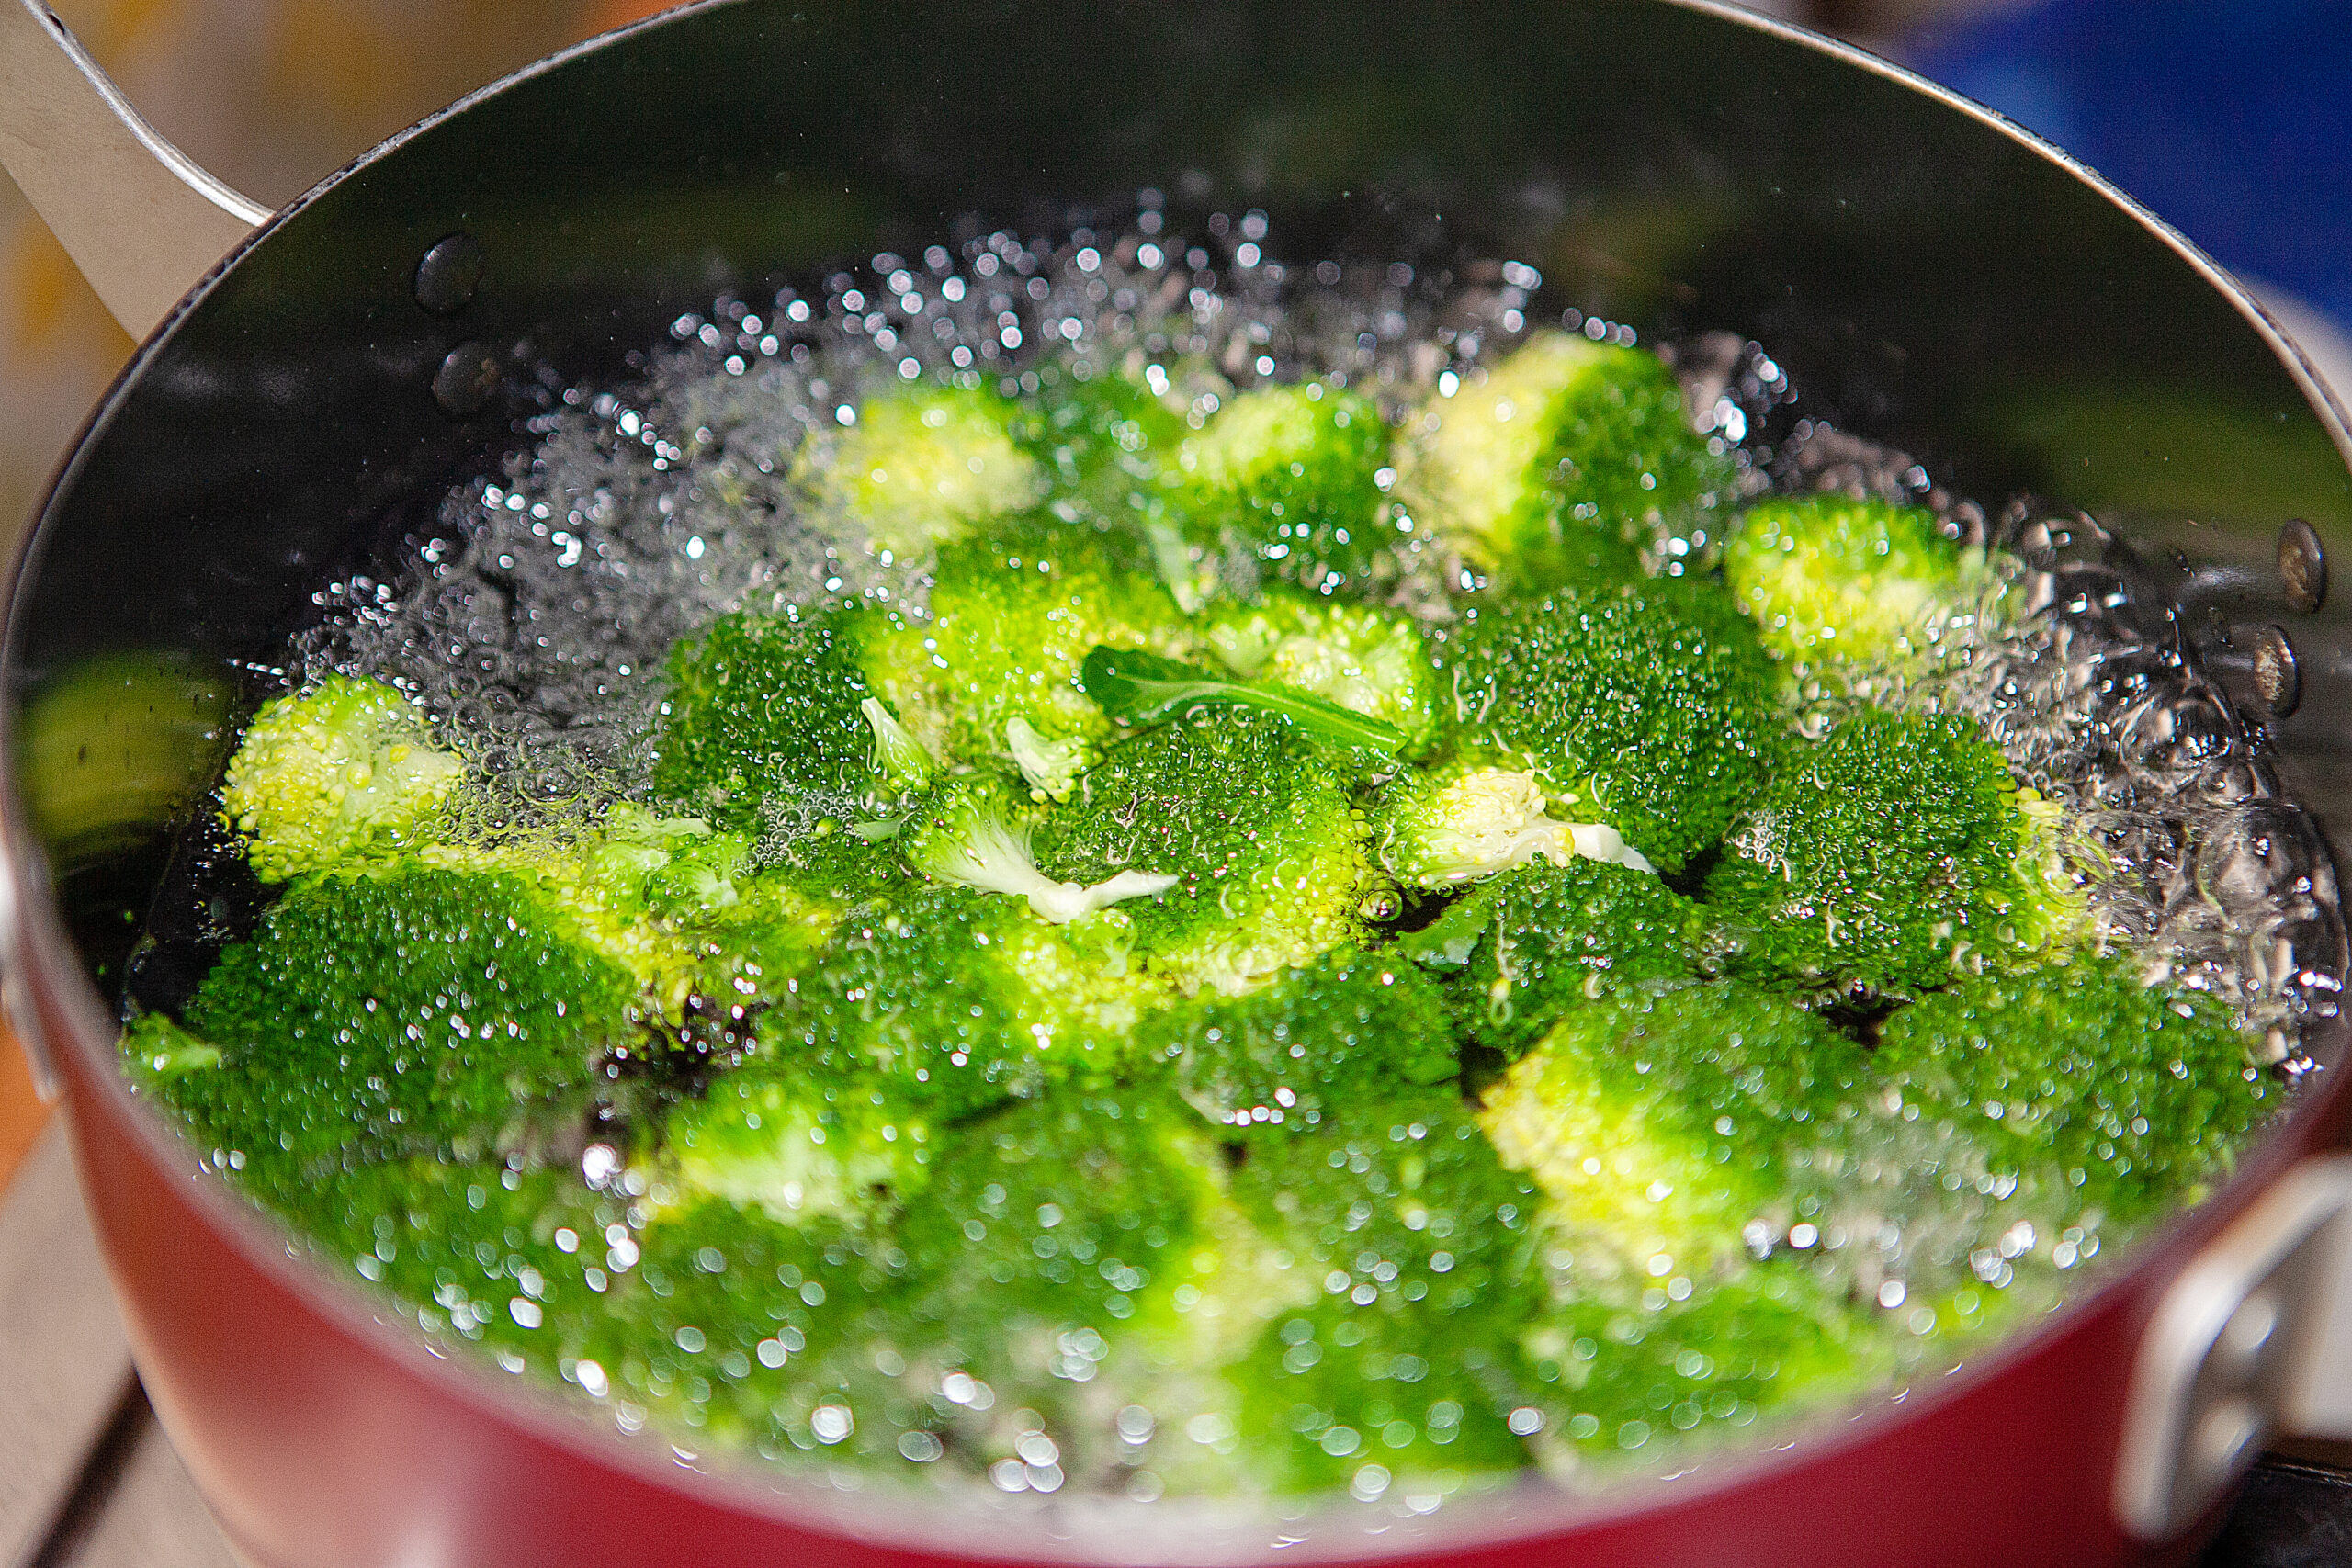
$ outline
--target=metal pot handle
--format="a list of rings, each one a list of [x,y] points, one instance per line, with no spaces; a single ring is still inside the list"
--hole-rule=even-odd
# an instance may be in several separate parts
[[[2294,1168],[2201,1252],[2170,1286],[2143,1336],[2130,1386],[2112,1503],[2122,1524],[2143,1540],[2166,1540],[2189,1527],[2250,1467],[2268,1438],[2282,1431],[2310,1438],[2352,1440],[2352,1155],[2310,1157]]]
[[[141,118],[42,0],[0,0],[0,162],[52,231],[111,313],[134,338],[144,339],[197,281],[271,213],[222,184],[174,147]]]

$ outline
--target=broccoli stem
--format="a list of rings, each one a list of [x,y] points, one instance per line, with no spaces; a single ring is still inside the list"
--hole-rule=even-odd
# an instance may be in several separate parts
[[[1238,682],[1159,655],[1097,645],[1083,662],[1080,679],[1086,691],[1114,720],[1131,725],[1154,724],[1196,705],[1217,705],[1249,707],[1282,717],[1315,737],[1392,757],[1401,749],[1406,737],[1394,726],[1358,715],[1336,704],[1293,690]]]

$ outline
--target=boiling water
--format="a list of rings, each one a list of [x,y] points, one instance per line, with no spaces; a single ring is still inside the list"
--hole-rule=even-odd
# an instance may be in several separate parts
[[[1427,272],[1401,263],[1283,265],[1261,214],[1213,218],[1194,239],[1169,233],[1148,192],[1137,222],[1118,234],[1080,230],[1046,243],[1000,234],[918,255],[882,255],[808,292],[725,300],[677,321],[627,388],[571,388],[552,398],[501,474],[448,497],[442,537],[389,580],[336,583],[319,597],[330,612],[297,650],[299,669],[381,675],[416,695],[503,780],[502,809],[522,816],[588,809],[641,788],[667,647],[722,613],[874,599],[922,608],[929,586],[918,566],[801,526],[791,457],[813,433],[851,423],[870,389],[930,380],[1035,392],[1052,376],[1178,375],[1188,363],[1215,368],[1188,389],[1196,426],[1234,389],[1316,376],[1372,394],[1391,415],[1456,385],[1542,326],[1630,344],[1633,333],[1547,299],[1534,269],[1514,262]],[[1747,494],[1828,489],[1933,507],[1954,536],[2012,558],[2011,601],[2030,607],[1997,635],[1957,626],[1938,672],[1900,689],[1813,693],[1813,722],[1857,697],[1973,715],[2003,746],[2018,775],[2065,807],[2064,830],[2101,924],[2178,980],[2222,998],[2263,1039],[2264,1066],[2288,1077],[2311,1070],[2304,1035],[2335,1010],[2346,942],[2324,849],[2306,815],[2280,795],[2255,737],[2193,660],[2168,610],[2142,587],[2129,551],[2091,521],[2017,503],[1995,514],[1942,491],[1910,458],[1804,418],[1801,390],[1754,344],[1716,335],[1666,346],[1702,431],[1739,460]],[[1393,602],[1435,624],[1481,585],[1462,563],[1408,522]],[[1871,1250],[1857,1243],[1843,1265],[1864,1295],[1878,1288]],[[1704,562],[1712,542],[1693,537],[1661,557],[1668,570]]]

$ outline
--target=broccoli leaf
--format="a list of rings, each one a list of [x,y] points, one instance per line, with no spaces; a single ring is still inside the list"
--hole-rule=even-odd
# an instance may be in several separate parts
[[[1177,660],[1142,651],[1097,645],[1087,657],[1080,674],[1085,690],[1113,719],[1127,725],[1151,725],[1198,705],[1222,705],[1251,708],[1284,718],[1312,737],[1394,757],[1407,739],[1396,727],[1350,711],[1335,703],[1287,688],[1243,683]]]

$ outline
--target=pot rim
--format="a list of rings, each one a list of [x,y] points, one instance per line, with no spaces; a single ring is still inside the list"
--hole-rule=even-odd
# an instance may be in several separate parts
[[[1841,1458],[1903,1423],[1922,1421],[2169,1274],[2330,1131],[2352,1101],[2342,1061],[2352,1043],[2352,1021],[2332,1021],[2313,1041],[2325,1069],[2211,1196],[2135,1240],[2097,1282],[2032,1325],[2007,1334],[1945,1376],[1900,1396],[1880,1393],[1766,1427],[1772,1445],[1710,1451],[1669,1476],[1631,1475],[1572,1495],[1531,1473],[1522,1484],[1406,1523],[1382,1516],[1383,1535],[1366,1534],[1361,1515],[1318,1498],[1306,1516],[1283,1516],[1278,1504],[1251,1508],[1228,1551],[1193,1551],[1220,1533],[1186,1528],[1231,1516],[1201,1500],[1056,1499],[1103,1516],[1099,1527],[1038,1536],[1039,1524],[1058,1516],[1026,1506],[975,1509],[987,1492],[847,1491],[752,1461],[684,1463],[653,1433],[631,1438],[550,1388],[494,1382],[490,1368],[432,1350],[423,1331],[381,1313],[320,1258],[289,1255],[285,1230],[198,1160],[191,1145],[132,1092],[116,1060],[119,1024],[77,961],[17,782],[18,710],[14,680],[0,681],[0,919],[13,983],[28,985],[33,1007],[9,1010],[32,1031],[28,1051],[69,1051],[112,1121],[130,1131],[153,1168],[185,1178],[184,1194],[245,1264],[277,1283],[349,1340],[452,1402],[551,1447],[712,1507],[787,1527],[833,1530],[868,1546],[1010,1561],[1190,1564],[1265,1560],[1281,1536],[1285,1557],[1365,1562],[1522,1541],[1658,1513]],[[9,622],[39,571],[45,536],[94,446],[184,320],[243,259],[331,190],[479,104],[644,33],[749,0],[698,0],[561,50],[462,96],[345,164],[273,215],[198,282],[141,345],[81,428],[17,545],[8,576]],[[2297,346],[2242,284],[2179,232],[2082,163],[2006,117],[1868,51],[1721,0],[1652,0],[1779,39],[1904,86],[1988,128],[2072,175],[2172,251],[2236,309],[2288,371],[2347,467],[2352,467],[2352,417]],[[1124,1527],[1150,1518],[1153,1551],[1137,1555]]]

